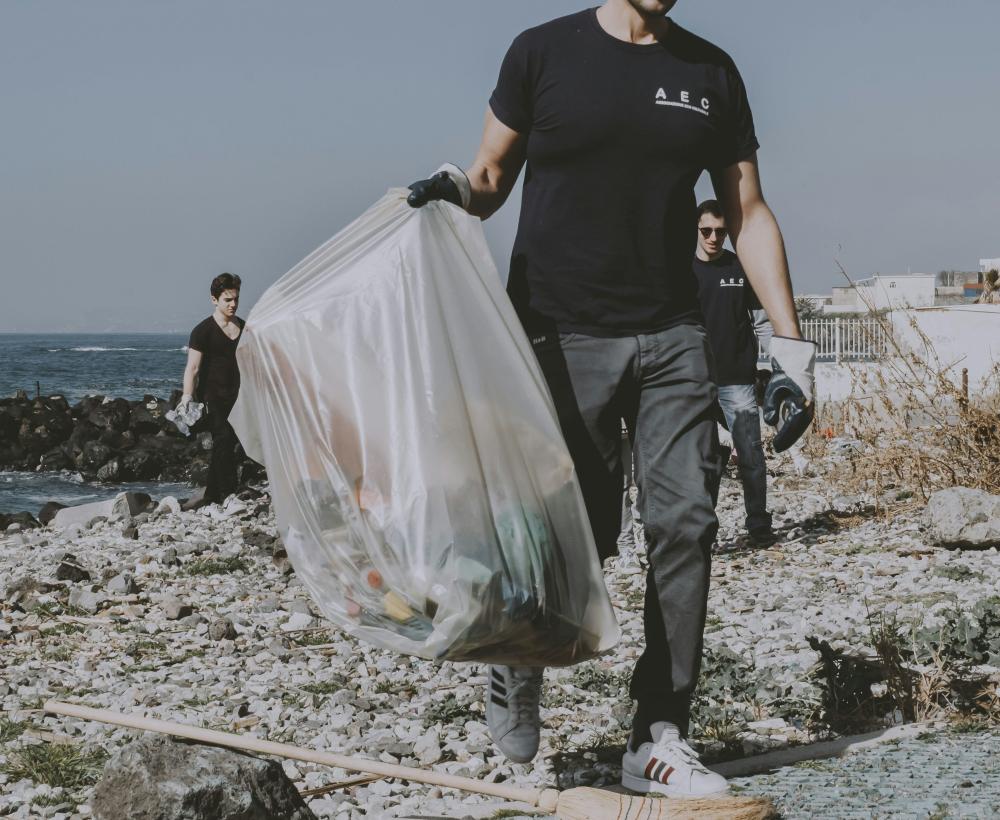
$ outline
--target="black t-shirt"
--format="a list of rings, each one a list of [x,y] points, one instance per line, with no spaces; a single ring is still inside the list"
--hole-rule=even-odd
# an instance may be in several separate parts
[[[628,44],[603,31],[593,9],[544,23],[517,36],[507,53],[489,105],[500,122],[527,136],[527,160],[519,225],[513,249],[508,292],[527,330],[555,328],[600,336],[620,336],[657,331],[675,324],[699,320],[697,296],[690,260],[694,254],[696,221],[695,183],[704,170],[722,169],[751,156],[758,146],[744,85],[733,62],[723,51],[671,22],[663,41],[648,45]]]
[[[195,327],[191,332],[188,347],[202,353],[196,393],[198,400],[205,401],[212,399],[235,399],[239,389],[240,377],[236,357],[236,349],[245,324],[244,320],[236,317],[232,320],[239,326],[241,333],[235,340],[229,338],[211,315]]]
[[[706,262],[695,257],[693,267],[698,284],[700,302],[706,328],[715,358],[717,381],[719,385],[753,384],[757,368],[758,346],[751,311],[761,309],[760,303],[736,255],[725,249],[718,259]]]

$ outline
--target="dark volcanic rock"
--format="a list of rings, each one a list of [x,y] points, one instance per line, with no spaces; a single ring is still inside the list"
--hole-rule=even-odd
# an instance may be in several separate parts
[[[96,441],[89,441],[84,446],[81,454],[77,460],[77,466],[84,470],[95,472],[107,462],[112,457],[112,449],[106,444]]]
[[[123,432],[129,428],[132,408],[128,401],[124,399],[113,399],[101,404],[90,412],[88,418],[96,426],[100,428],[109,428],[118,432]]]
[[[113,458],[97,470],[96,476],[98,481],[109,483],[117,482],[123,479],[120,462],[117,458]]]
[[[142,481],[157,478],[163,466],[163,460],[157,453],[144,449],[137,448],[124,455],[121,460],[122,474],[129,480],[138,480]]]
[[[40,526],[39,521],[29,512],[23,511],[10,514],[0,514],[0,531],[5,530],[12,524],[18,524],[23,529],[32,529]]]
[[[99,479],[106,482],[162,480],[204,482],[210,457],[197,433],[205,431],[205,426],[196,427],[196,435],[186,438],[164,416],[173,404],[149,395],[138,401],[119,399],[106,400],[103,396],[87,397],[71,407],[62,395],[29,399],[22,391],[17,397],[0,399],[0,469],[79,470],[87,480]],[[239,454],[241,483],[259,480],[264,474],[260,466]]]
[[[56,471],[73,469],[75,465],[75,461],[67,454],[62,446],[58,446],[41,455],[39,462],[41,469],[48,471]]]
[[[89,581],[91,577],[90,573],[82,566],[74,555],[67,553],[63,557],[56,571],[56,578],[60,580],[74,582],[85,581]]]
[[[58,511],[66,507],[65,505],[55,501],[49,501],[41,509],[38,516],[39,522],[43,525],[48,525],[55,516]]]
[[[143,738],[122,748],[106,765],[101,779],[94,791],[92,809],[95,820],[316,820],[284,772],[280,763],[222,748],[192,744],[158,736]]]

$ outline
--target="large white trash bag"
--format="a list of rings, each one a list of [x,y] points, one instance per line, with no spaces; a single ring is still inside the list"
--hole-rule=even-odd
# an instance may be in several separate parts
[[[500,282],[478,219],[442,202],[414,211],[405,202],[406,190],[392,190],[363,215],[278,280],[253,307],[237,351],[243,387],[230,419],[249,455],[266,465],[280,533],[292,564],[325,616],[350,634],[392,650],[433,659],[480,660],[521,665],[564,665],[579,662],[613,646],[619,636],[575,475],[542,374]]]

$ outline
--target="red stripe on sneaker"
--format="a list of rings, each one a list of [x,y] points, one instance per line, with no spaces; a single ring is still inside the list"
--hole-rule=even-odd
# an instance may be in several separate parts
[[[663,784],[667,784],[670,776],[675,770],[673,767],[669,767],[660,779]]]
[[[658,765],[659,761],[655,758],[651,757],[649,762],[645,770],[644,775],[646,779],[652,779],[652,771],[654,767]]]

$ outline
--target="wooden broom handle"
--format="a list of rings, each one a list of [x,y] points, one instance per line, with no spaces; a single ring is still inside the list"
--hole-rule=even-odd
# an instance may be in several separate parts
[[[50,700],[43,705],[46,712],[195,740],[205,743],[304,761],[348,770],[374,774],[498,797],[508,800],[522,802],[548,810],[554,810],[559,793],[554,790],[523,789],[427,770],[390,764],[364,758],[339,755],[263,740],[246,735],[240,735],[79,705]]]

